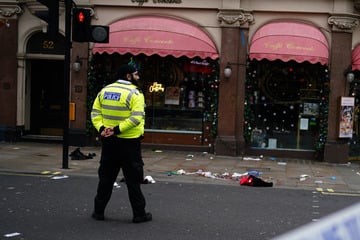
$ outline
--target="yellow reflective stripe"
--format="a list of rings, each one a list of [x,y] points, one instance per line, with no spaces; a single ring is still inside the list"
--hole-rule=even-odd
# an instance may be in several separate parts
[[[95,117],[102,115],[98,113],[91,113],[91,118],[97,118]]]
[[[117,106],[105,104],[102,104],[102,108],[104,109],[111,110],[123,111],[127,111],[130,109],[127,107],[121,106]]]
[[[110,115],[103,115],[103,118],[109,120],[115,120],[119,121],[124,120],[127,118],[125,117],[116,116]]]
[[[128,95],[126,99],[126,105],[129,109],[130,107],[130,103],[132,94],[131,93],[129,94]]]
[[[94,118],[101,115],[101,111],[96,109],[92,109],[91,114],[91,118]]]
[[[139,125],[140,123],[140,121],[139,121],[135,118],[134,117],[130,117],[129,120],[136,125]]]
[[[132,89],[128,95],[126,99],[126,104],[130,109],[130,102],[133,95],[134,94],[138,95],[136,94],[138,94],[138,90],[136,89]]]
[[[134,116],[145,116],[144,112],[132,112],[131,115]]]

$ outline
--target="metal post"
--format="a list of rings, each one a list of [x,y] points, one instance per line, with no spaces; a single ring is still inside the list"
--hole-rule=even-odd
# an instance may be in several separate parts
[[[71,39],[70,35],[71,31],[71,14],[72,0],[64,0],[65,6],[65,49],[64,72],[64,86],[63,119],[63,155],[62,168],[68,169],[68,162],[69,140],[69,97],[70,85],[69,87],[70,81],[70,61]]]

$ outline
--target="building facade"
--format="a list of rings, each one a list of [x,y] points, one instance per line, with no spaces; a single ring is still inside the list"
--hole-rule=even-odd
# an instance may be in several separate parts
[[[69,140],[71,145],[84,145],[93,144],[97,136],[94,132],[89,121],[89,108],[97,92],[102,86],[115,80],[117,67],[123,63],[134,64],[139,70],[143,84],[143,90],[146,100],[146,126],[144,143],[160,147],[196,148],[220,155],[237,156],[247,154],[317,159],[332,162],[347,162],[350,157],[358,157],[358,119],[360,66],[359,1],[349,0],[333,1],[319,0],[301,3],[291,1],[241,0],[177,0],[75,1],[74,7],[91,9],[92,25],[108,25],[110,29],[109,43],[88,43],[72,42],[70,66],[64,66],[65,36],[65,10],[64,1],[60,1],[59,35],[54,39],[48,39],[46,24],[34,15],[34,11],[43,10],[44,6],[34,0],[0,1],[0,59],[0,97],[2,101],[0,115],[0,139],[8,141],[13,141],[44,136],[57,139],[63,135],[64,95],[64,67],[70,67],[70,99]]]

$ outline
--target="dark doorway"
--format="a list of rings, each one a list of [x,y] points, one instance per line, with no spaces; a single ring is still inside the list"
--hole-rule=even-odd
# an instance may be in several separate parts
[[[63,101],[64,93],[63,95],[64,63],[60,60],[31,60],[31,105],[30,128],[31,134],[50,135],[62,135],[62,121]]]

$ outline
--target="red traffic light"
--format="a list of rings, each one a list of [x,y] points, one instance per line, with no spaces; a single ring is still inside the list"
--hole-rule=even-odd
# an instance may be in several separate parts
[[[80,8],[73,8],[72,29],[72,40],[76,42],[87,42],[108,43],[109,41],[109,27],[100,25],[91,25],[91,13],[90,9]]]
[[[78,17],[78,21],[81,23],[83,23],[85,19],[85,17],[82,11],[80,13],[79,11]]]
[[[90,9],[78,8],[74,8],[73,11],[72,32],[72,39],[73,41],[82,42],[87,42],[89,39],[91,19],[91,13]]]

